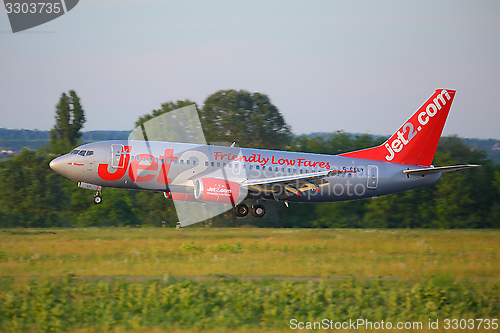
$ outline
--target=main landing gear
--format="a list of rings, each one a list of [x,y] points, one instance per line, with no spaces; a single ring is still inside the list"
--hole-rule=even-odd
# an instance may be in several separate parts
[[[240,203],[242,204],[238,204],[233,207],[233,213],[238,217],[244,217],[248,214],[249,210],[247,205]]]
[[[251,207],[251,212],[252,216],[253,216],[257,218],[263,217],[265,214],[265,208],[264,206],[259,204],[256,204]]]
[[[244,217],[248,215],[249,209],[247,205],[242,203],[235,205],[233,209],[233,213],[238,217]],[[250,211],[252,215],[253,216],[259,218],[264,216],[265,214],[265,207],[262,205],[256,203],[256,204],[252,205]]]

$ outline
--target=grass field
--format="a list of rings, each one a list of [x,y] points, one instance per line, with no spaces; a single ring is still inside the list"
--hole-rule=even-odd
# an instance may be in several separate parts
[[[373,321],[418,321],[426,324],[420,332],[493,332],[499,329],[445,329],[443,319],[500,319],[500,230],[444,230],[252,229],[215,229],[187,228],[182,230],[145,228],[89,228],[85,229],[0,229],[0,332],[41,332],[64,331],[83,333],[104,332],[179,332],[291,332],[289,321],[292,317],[302,321],[320,321],[325,318],[336,321],[363,318]],[[425,326],[429,320],[440,320],[439,330],[432,330]],[[249,281],[244,277],[260,277]],[[300,280],[308,277],[319,279]]]
[[[181,230],[152,228],[122,229],[116,228],[102,229],[91,229],[39,230],[20,229],[0,231],[0,271],[2,276],[25,277],[60,276],[70,273],[80,276],[196,276],[221,275],[242,276],[343,277],[347,275],[371,278],[375,277],[422,278],[438,275],[457,278],[500,278],[500,230],[408,230],[284,229],[210,229],[190,228]]]

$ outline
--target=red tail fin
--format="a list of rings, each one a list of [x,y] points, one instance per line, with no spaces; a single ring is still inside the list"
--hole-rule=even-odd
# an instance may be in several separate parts
[[[370,159],[406,164],[426,166],[430,166],[432,162],[440,137],[443,129],[455,95],[455,91],[442,89],[438,89],[399,129],[396,133],[380,146],[352,152],[341,154],[339,156]]]

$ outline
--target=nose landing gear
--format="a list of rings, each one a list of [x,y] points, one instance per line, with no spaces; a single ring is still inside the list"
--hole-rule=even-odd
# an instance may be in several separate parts
[[[94,203],[96,204],[100,204],[102,201],[102,199],[100,191],[97,191],[96,195],[94,195],[93,200]]]

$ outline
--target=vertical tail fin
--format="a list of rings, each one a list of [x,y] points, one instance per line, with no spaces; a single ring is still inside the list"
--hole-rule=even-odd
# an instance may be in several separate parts
[[[389,139],[380,146],[352,152],[341,154],[339,156],[370,159],[398,163],[425,166],[430,166],[432,162],[440,137],[443,129],[455,95],[455,91],[442,89],[438,89],[434,93]]]

